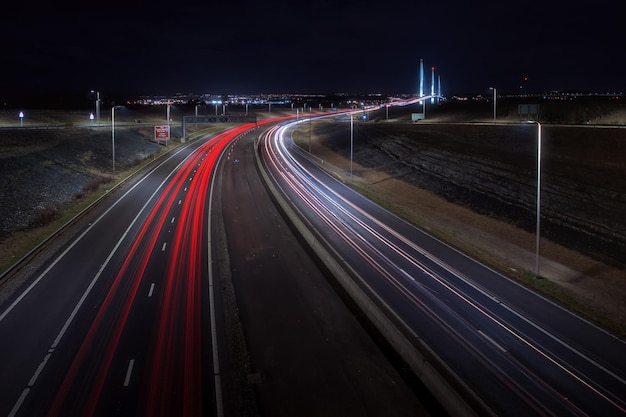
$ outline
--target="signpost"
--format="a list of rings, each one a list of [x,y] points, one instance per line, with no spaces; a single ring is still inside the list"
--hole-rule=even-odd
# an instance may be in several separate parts
[[[159,142],[160,141],[165,141],[167,147],[167,142],[170,138],[170,131],[169,126],[165,125],[160,125],[162,126],[155,126],[154,129],[155,137],[155,141]]]

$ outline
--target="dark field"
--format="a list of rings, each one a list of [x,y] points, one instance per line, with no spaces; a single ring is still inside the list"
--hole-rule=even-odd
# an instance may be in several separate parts
[[[525,125],[356,123],[354,130],[354,161],[363,167],[383,171],[391,176],[435,193],[449,201],[467,206],[479,213],[502,219],[530,231],[535,231],[537,171],[537,125]],[[626,128],[572,127],[544,125],[542,131],[542,151],[541,198],[542,234],[557,242],[607,262],[622,264],[626,263],[626,177]],[[315,133],[325,138],[326,145],[349,158],[348,124],[337,122],[318,127]]]
[[[78,128],[66,128],[36,129],[0,129],[0,189],[2,201],[0,208],[0,241],[22,230],[45,225],[55,217],[68,205],[113,179],[112,164],[112,148],[110,127]],[[162,146],[152,141],[153,133],[152,126],[138,127],[122,127],[116,127],[115,142],[116,170],[118,174],[161,151]]]

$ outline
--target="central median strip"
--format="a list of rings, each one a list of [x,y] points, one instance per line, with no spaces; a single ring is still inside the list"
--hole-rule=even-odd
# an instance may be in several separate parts
[[[292,205],[286,196],[277,186],[264,166],[260,150],[255,152],[257,167],[266,186],[280,209],[312,250],[328,269],[379,332],[411,368],[415,374],[451,415],[459,416],[494,415],[492,411],[438,356],[419,336],[411,331],[395,313],[340,256],[324,238],[317,233],[295,206]]]

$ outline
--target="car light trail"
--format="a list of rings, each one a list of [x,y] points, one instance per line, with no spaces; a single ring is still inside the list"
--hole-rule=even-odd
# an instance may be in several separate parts
[[[202,414],[202,397],[200,303],[202,273],[201,258],[207,198],[206,194],[214,167],[220,153],[239,135],[253,127],[246,125],[223,133],[204,144],[182,163],[164,188],[139,230],[102,303],[49,409],[48,416],[73,414],[94,415],[114,357],[148,264],[158,251],[167,253],[167,266],[164,272],[163,290],[159,292],[162,305],[154,326],[156,330],[152,352],[149,356],[149,383],[145,385],[143,415],[150,416],[166,415],[195,416]],[[159,237],[166,224],[175,224],[172,248],[165,242],[159,243]],[[69,395],[79,386],[86,397],[78,402]],[[174,205],[181,206],[179,217],[170,216]],[[114,328],[103,327],[105,316],[110,324],[113,316]],[[94,376],[87,376],[84,369],[95,369]],[[155,285],[152,281],[148,297],[152,297]],[[183,395],[171,396],[173,390],[179,390]],[[87,363],[88,358],[97,358],[97,363]],[[131,366],[138,367],[134,359]],[[181,192],[186,196],[180,199]]]
[[[571,389],[588,393],[587,399],[596,398],[610,410],[620,413],[626,412],[623,399],[602,387],[584,369],[591,366],[601,373],[603,379],[613,379],[617,385],[624,384],[624,379],[565,341],[529,320],[516,310],[504,304],[465,275],[460,273],[360,208],[322,182],[291,154],[300,153],[287,137],[290,126],[280,126],[269,131],[264,140],[263,154],[272,174],[282,178],[281,187],[286,187],[301,199],[303,204],[364,261],[364,265],[369,265],[370,275],[379,277],[368,282],[375,287],[385,280],[420,313],[414,317],[405,316],[403,320],[414,321],[420,314],[427,316],[461,344],[502,383],[509,387],[534,412],[540,414],[550,410],[576,415],[589,415],[571,401],[562,399],[571,397]],[[553,386],[541,363],[557,375],[561,386]],[[555,353],[557,348],[566,350],[568,359]],[[541,343],[533,333],[549,337]],[[443,271],[454,279],[442,278]],[[520,320],[514,325],[510,317]],[[531,358],[535,363],[531,366],[527,358]],[[432,265],[427,267],[424,260]]]

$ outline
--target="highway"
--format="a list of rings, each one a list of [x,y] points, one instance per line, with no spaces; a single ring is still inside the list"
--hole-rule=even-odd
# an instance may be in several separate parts
[[[112,415],[177,416],[217,415],[219,375],[215,370],[217,351],[214,303],[210,301],[212,281],[208,247],[208,192],[214,166],[228,143],[251,127],[245,126],[183,145],[150,171],[107,200],[106,207],[36,273],[20,292],[4,303],[0,312],[0,393],[0,416],[108,416]]]
[[[316,416],[333,414],[364,415],[430,415],[420,401],[432,402],[427,406],[437,414],[440,409],[426,390],[416,395],[337,293],[279,214],[258,176],[254,155],[255,124],[247,124],[184,144],[146,172],[115,191],[67,233],[67,242],[54,249],[21,287],[0,308],[0,416],[235,416],[258,408],[263,415]],[[233,307],[223,289],[231,278],[235,282],[242,320],[253,367],[248,371],[247,353],[232,349]],[[244,388],[237,379],[240,372],[250,372],[256,394],[249,393],[253,385],[244,380]],[[278,118],[257,125],[277,123]]]
[[[410,415],[414,416],[445,415],[423,387],[410,389],[404,381],[400,370],[393,367],[385,352],[366,330],[370,327],[360,321],[337,287],[302,244],[269,195],[257,170],[254,142],[263,129],[233,142],[218,168],[213,205],[213,246],[218,252],[214,259],[226,267],[220,269],[225,282],[232,281],[247,348],[245,352],[231,352],[232,357],[250,357],[245,370],[251,379],[259,415],[274,416],[353,416]],[[243,415],[247,413],[235,410],[231,413],[227,415]],[[228,295],[223,295],[223,305],[228,305]],[[233,313],[225,306],[224,315],[229,316]]]
[[[554,416],[617,416],[626,414],[626,346],[622,341],[469,258],[396,217],[328,175],[292,143],[290,135],[298,122],[278,125],[261,130],[252,123],[184,144],[141,176],[114,192],[64,246],[60,247],[0,309],[0,416],[210,416],[235,415],[222,392],[226,373],[224,314],[216,258],[224,249],[231,254],[232,273],[251,356],[251,377],[263,412],[289,416],[305,407],[312,416],[329,414],[317,397],[330,398],[341,387],[352,391],[335,402],[359,414],[381,415],[391,401],[399,410],[423,410],[406,391],[394,391],[389,398],[377,393],[397,385],[398,376],[322,276],[328,269],[369,318],[451,415]],[[325,265],[321,272],[278,215],[284,212]],[[277,211],[261,191],[260,172],[281,208]],[[218,246],[214,219],[222,220],[228,248]],[[337,374],[310,366],[316,354]],[[289,388],[300,394],[282,403],[280,393]],[[256,152],[262,166],[258,173],[250,168]],[[366,371],[361,364],[368,362],[379,364]],[[293,379],[276,377],[291,370]],[[286,368],[277,363],[279,358],[288,358]]]
[[[624,416],[626,412],[626,344],[586,321],[440,242],[386,211],[333,178],[308,159],[305,152],[293,144],[291,133],[296,123],[272,129],[259,146],[264,165],[286,205],[293,207],[292,214],[309,240],[321,248],[319,253],[329,253],[329,264],[339,264],[347,272],[344,284],[354,296],[363,298],[361,305],[382,329],[394,328],[386,337],[397,339],[396,346],[418,375],[435,389],[435,394],[452,415],[475,413],[479,415],[517,416],[541,415],[566,416]]]

